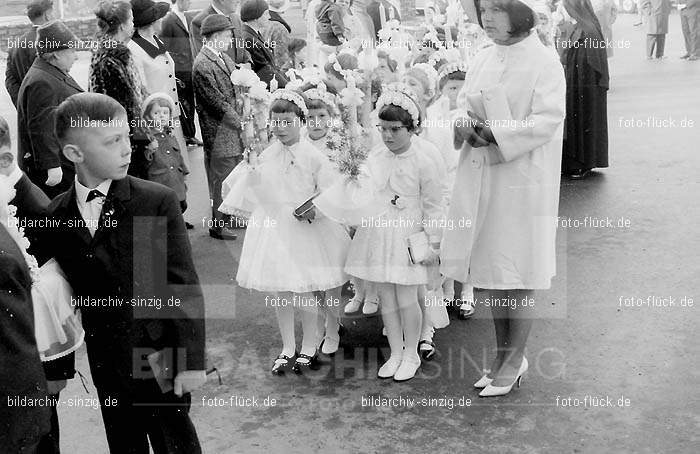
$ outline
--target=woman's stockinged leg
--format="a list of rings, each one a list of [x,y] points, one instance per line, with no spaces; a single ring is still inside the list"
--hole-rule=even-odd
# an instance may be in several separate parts
[[[382,301],[381,308],[382,319],[387,332],[387,337],[391,351],[391,356],[400,358],[402,356],[404,345],[399,308],[396,296],[396,292],[394,284],[385,283],[381,283],[376,286],[378,294]]]
[[[280,297],[280,301],[284,301],[288,304],[278,304],[276,307],[276,315],[280,332],[282,338],[283,346],[282,354],[290,357],[294,356],[296,348],[295,345],[294,318],[294,308],[292,304],[292,295],[288,292],[281,292],[275,295]]]
[[[485,304],[488,298],[491,308],[497,343],[496,350],[496,355],[490,367],[490,372],[486,375],[490,378],[494,378],[497,374],[506,357],[508,341],[508,326],[509,320],[503,307],[493,305],[493,301],[502,300],[507,297],[507,292],[499,290],[480,289],[478,290],[474,289],[474,297],[476,304]]]
[[[405,354],[414,356],[419,359],[417,351],[422,321],[422,313],[421,306],[418,302],[418,285],[397,285],[395,290],[398,304],[400,311],[400,315],[405,345]]]
[[[501,308],[508,321],[507,327],[505,357],[492,385],[497,386],[509,386],[516,378],[524,357],[524,352],[533,321],[532,307],[522,307],[521,302],[524,298],[532,296],[534,290],[508,290],[507,295],[508,301],[514,303]]]

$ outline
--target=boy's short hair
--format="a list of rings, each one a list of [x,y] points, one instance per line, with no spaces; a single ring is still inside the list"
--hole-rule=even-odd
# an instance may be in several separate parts
[[[65,100],[56,108],[55,113],[54,132],[59,141],[62,146],[66,144],[69,139],[70,130],[83,128],[98,124],[108,124],[118,116],[127,116],[126,111],[122,105],[112,98],[104,94],[87,92],[83,92],[72,95]]]
[[[33,0],[27,4],[26,12],[27,16],[32,22],[53,8],[53,0]]]
[[[9,126],[6,120],[0,115],[0,148],[11,147],[11,142],[10,131]]]

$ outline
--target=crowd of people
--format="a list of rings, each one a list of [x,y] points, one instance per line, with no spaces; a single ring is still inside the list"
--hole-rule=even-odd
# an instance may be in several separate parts
[[[189,415],[190,392],[206,383],[204,303],[185,223],[190,146],[203,146],[211,216],[209,235],[216,240],[237,240],[241,227],[246,229],[236,276],[238,286],[258,292],[251,300],[273,302],[282,344],[279,356],[270,360],[270,371],[278,377],[316,367],[319,356],[337,353],[343,333],[342,314],[380,314],[391,353],[378,370],[378,378],[408,381],[437,352],[436,331],[449,325],[448,307],[458,307],[460,318],[471,318],[479,301],[504,301],[491,306],[498,345],[491,367],[474,385],[484,398],[509,394],[528,369],[525,347],[532,325],[532,307],[509,304],[548,289],[555,274],[555,235],[561,177],[580,179],[608,164],[607,95],[609,84],[607,45],[615,12],[590,0],[562,0],[558,5],[534,0],[482,0],[471,10],[454,1],[428,3],[421,24],[402,24],[399,4],[386,0],[313,0],[305,6],[305,39],[296,38],[286,18],[289,0],[215,0],[203,11],[191,12],[189,0],[156,3],[152,0],[101,0],[96,8],[97,28],[86,90],[69,75],[80,41],[65,23],[53,19],[52,0],[32,0],[27,12],[34,25],[24,38],[45,45],[15,49],[9,54],[6,84],[17,110],[17,135],[0,119],[0,387],[9,396],[21,396],[43,404],[0,407],[0,444],[3,452],[60,452],[56,398],[74,374],[74,352],[84,341],[111,452],[176,453],[202,452]],[[663,40],[654,33],[649,45],[663,55]],[[695,35],[690,35],[687,59],[696,59]],[[349,280],[354,294],[347,304],[340,295]],[[301,318],[301,345],[295,338],[295,313]],[[693,18],[685,20],[689,30],[698,29]]]

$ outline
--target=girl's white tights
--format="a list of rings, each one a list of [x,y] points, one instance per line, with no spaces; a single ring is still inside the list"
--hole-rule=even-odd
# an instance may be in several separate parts
[[[422,312],[418,302],[418,285],[403,285],[387,283],[379,283],[378,288],[379,296],[382,302],[381,311],[383,322],[386,329],[392,357],[402,357],[405,348],[406,355],[413,355],[415,359],[419,360],[417,350],[422,320]]]
[[[314,297],[313,293],[303,293],[279,292],[276,296],[280,296],[280,301],[285,301],[289,304],[278,304],[276,307],[276,314],[283,344],[282,354],[289,356],[294,356],[296,349],[295,329],[294,316],[295,310],[300,314],[301,318],[303,334],[302,341],[301,353],[312,356],[314,355],[316,350],[317,330],[317,320],[318,308],[312,303]]]

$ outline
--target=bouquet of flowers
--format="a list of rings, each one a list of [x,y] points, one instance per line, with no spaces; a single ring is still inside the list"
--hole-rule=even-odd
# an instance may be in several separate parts
[[[230,77],[236,93],[237,110],[241,118],[241,137],[243,144],[243,157],[248,162],[255,161],[257,157],[267,145],[269,141],[266,125],[267,113],[270,95],[265,83],[261,81],[255,72],[242,66],[233,71]]]

